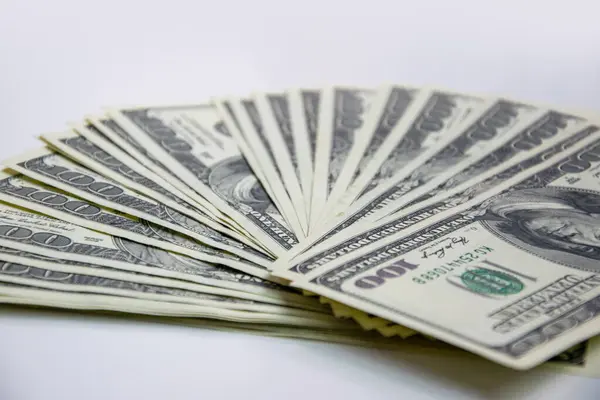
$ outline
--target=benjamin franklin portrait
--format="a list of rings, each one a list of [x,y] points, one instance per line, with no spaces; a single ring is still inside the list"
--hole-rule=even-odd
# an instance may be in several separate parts
[[[224,160],[213,167],[209,177],[209,184],[212,190],[223,199],[235,207],[253,209],[263,214],[267,214],[272,218],[285,225],[281,216],[269,197],[243,158],[238,156]]]
[[[600,192],[560,187],[515,190],[495,197],[485,202],[482,206],[483,215],[481,219],[485,227],[508,242],[540,257],[571,267],[595,272],[600,271]]]

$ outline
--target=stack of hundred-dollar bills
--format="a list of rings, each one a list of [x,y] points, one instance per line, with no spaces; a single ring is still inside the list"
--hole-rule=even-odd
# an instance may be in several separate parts
[[[586,341],[600,331],[600,124],[593,114],[501,98],[434,88],[388,85],[374,88],[337,86],[208,99],[202,104],[112,108],[69,125],[63,132],[41,134],[41,147],[5,161],[0,183],[0,302],[36,306],[141,314],[220,328],[351,343],[425,343],[460,348],[516,369],[528,369],[570,349],[560,358],[581,357]]]

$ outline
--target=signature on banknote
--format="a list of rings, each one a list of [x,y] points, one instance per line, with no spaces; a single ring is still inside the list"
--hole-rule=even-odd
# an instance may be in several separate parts
[[[452,249],[460,245],[466,245],[469,241],[463,236],[454,236],[442,240],[439,242],[422,250],[422,258],[426,259],[430,257],[435,256],[440,259],[445,257],[447,249]]]

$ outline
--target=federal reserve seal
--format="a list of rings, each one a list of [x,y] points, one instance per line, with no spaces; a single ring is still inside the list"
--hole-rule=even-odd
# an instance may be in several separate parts
[[[480,294],[506,296],[521,292],[525,286],[519,279],[512,275],[502,272],[479,267],[465,271],[460,277],[462,282],[467,289]]]

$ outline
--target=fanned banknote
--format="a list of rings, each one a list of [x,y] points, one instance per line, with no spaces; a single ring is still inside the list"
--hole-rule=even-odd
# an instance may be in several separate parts
[[[152,283],[138,283],[135,274],[123,274],[117,279],[97,275],[98,268],[82,268],[75,262],[68,263],[71,267],[69,272],[64,267],[65,261],[60,264],[62,268],[53,268],[55,264],[49,263],[51,269],[42,267],[34,262],[38,257],[30,255],[26,252],[0,247],[0,282],[11,283],[53,290],[73,291],[80,293],[88,293],[103,294],[174,303],[191,304],[202,306],[281,315],[297,316],[317,319],[322,318],[314,312],[285,306],[268,304],[253,300],[213,293],[208,293],[204,286],[197,286],[193,290],[174,287],[170,280],[156,280]],[[161,286],[159,282],[168,286]]]
[[[196,202],[194,190],[183,184],[179,178],[165,167],[163,162],[149,152],[144,146],[139,143],[119,124],[112,117],[100,117],[88,116],[86,128],[79,131],[84,136],[106,150],[112,155],[120,154],[121,158],[123,153],[118,151],[114,146],[116,146],[160,178],[169,185],[165,186],[174,193],[181,192],[187,199],[205,212],[218,218],[224,216],[213,206],[209,203],[205,202]],[[133,164],[135,161],[128,161],[127,165]]]
[[[419,224],[349,255],[319,267],[295,281],[294,285],[389,319],[520,370],[536,365],[578,342],[600,332],[599,303],[600,290],[598,217],[600,200],[600,139],[594,134],[565,152],[559,160],[552,158],[533,168],[528,176],[512,179],[510,188],[478,204],[471,202],[439,214],[424,226]]]
[[[412,121],[412,114],[414,109],[419,107],[425,96],[417,88],[388,86],[380,89],[377,93],[372,105],[373,112],[370,113],[368,118],[355,134],[355,140],[350,150],[327,201],[328,205],[327,211],[332,211],[339,198],[345,195],[348,188],[375,159],[382,159],[381,151],[385,148],[391,148],[390,138],[396,130],[396,135],[401,132],[403,124]]]
[[[113,107],[68,124],[64,131],[40,134],[41,147],[5,159],[0,177],[0,303],[101,313],[208,328],[390,348],[403,351],[407,359],[417,354],[435,355],[460,364],[479,355],[515,369],[527,369],[545,361],[549,370],[595,376],[600,357],[597,335],[600,331],[600,144],[600,121],[596,115],[497,96],[465,93],[450,89],[394,83],[373,87],[342,84],[215,96],[193,104]]]

